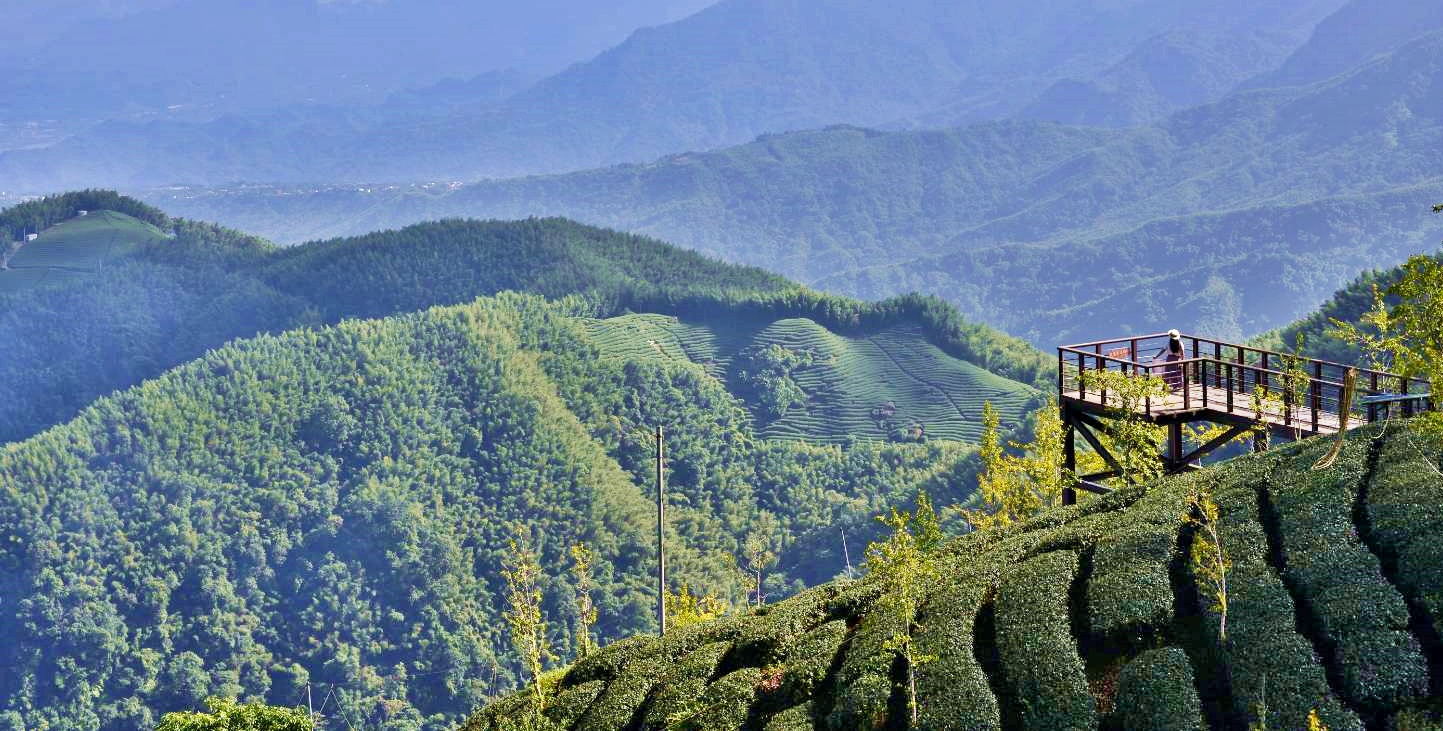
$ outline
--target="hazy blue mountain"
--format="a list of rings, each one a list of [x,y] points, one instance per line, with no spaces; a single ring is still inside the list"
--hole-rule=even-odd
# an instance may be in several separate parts
[[[1074,330],[1057,318],[1071,307],[1088,307],[1087,320],[1106,330],[1112,322],[1155,322],[1179,314],[1167,304],[1190,297],[1218,277],[1238,294],[1228,301],[1247,309],[1236,316],[1198,311],[1188,322],[1218,321],[1245,334],[1279,326],[1326,296],[1360,268],[1389,264],[1438,240],[1437,224],[1426,216],[1443,164],[1443,34],[1432,34],[1324,84],[1235,94],[1218,103],[1180,112],[1158,125],[1135,129],[1080,129],[1035,122],[990,123],[945,131],[886,132],[841,127],[769,137],[738,147],[568,175],[491,182],[458,188],[336,189],[284,196],[267,189],[155,200],[184,214],[214,218],[277,238],[320,236],[453,215],[513,217],[564,213],[582,220],[662,237],[736,261],[763,264],[807,283],[865,297],[918,289],[950,298],[968,314],[1044,344]],[[1264,249],[1294,278],[1278,289],[1253,266]],[[1152,282],[1162,294],[1155,308],[1118,295]],[[1119,258],[1115,246],[1135,253]]]
[[[1219,100],[1246,80],[1277,67],[1301,42],[1294,34],[1276,34],[1261,32],[1204,34],[1176,31],[1150,38],[1121,61],[1091,79],[1065,79],[1052,85],[1018,115],[1023,118],[1083,125],[1130,126],[1159,120],[1178,110]]]
[[[60,112],[100,118],[160,111],[179,104],[186,119],[301,102],[375,101],[392,91],[514,67],[536,75],[554,72],[617,44],[638,27],[669,22],[704,7],[712,0],[629,0],[617,3],[540,0],[524,3],[476,3],[453,0],[393,0],[378,2],[327,0],[129,0],[109,12],[58,9],[56,17],[38,11],[39,4],[27,0],[10,13],[8,30],[23,36],[32,27],[49,39],[2,69],[9,79],[0,96],[7,117],[54,118],[58,110],[34,108],[63,100]]]
[[[595,58],[550,77],[492,109],[443,109],[424,119],[347,117],[344,123],[286,112],[296,123],[278,123],[273,116],[216,119],[200,125],[186,119],[112,123],[45,150],[9,154],[0,160],[0,173],[17,188],[40,189],[79,185],[205,184],[238,180],[279,182],[460,180],[573,170],[746,142],[759,134],[839,124],[891,127],[929,126],[1011,117],[1059,81],[1099,75],[1166,32],[1222,36],[1265,32],[1300,39],[1341,0],[1288,0],[1263,6],[1237,0],[1202,5],[1146,0],[1028,0],[1016,2],[913,0],[884,4],[863,0],[725,0],[678,22],[643,30]],[[1208,63],[1217,68],[1243,67],[1234,75],[1256,71],[1255,48],[1215,46]],[[296,28],[316,23],[316,8],[295,9],[296,0],[267,0],[282,4],[295,18],[269,21],[285,28],[272,43],[291,48]],[[353,62],[360,68],[391,62],[391,48],[384,43]],[[1168,91],[1172,105],[1209,101],[1212,85],[1201,91]],[[387,70],[400,74],[425,60],[430,51]],[[294,64],[294,53],[275,51],[271,65]],[[344,55],[313,42],[313,52],[337,59]],[[461,62],[434,58],[426,63],[454,67]],[[424,45],[447,45],[445,32]]]
[[[1319,24],[1309,42],[1300,48],[1276,71],[1259,76],[1247,85],[1252,88],[1313,83],[1327,79],[1367,61],[1375,56],[1389,52],[1408,41],[1443,27],[1443,4],[1410,0],[1352,0]]]

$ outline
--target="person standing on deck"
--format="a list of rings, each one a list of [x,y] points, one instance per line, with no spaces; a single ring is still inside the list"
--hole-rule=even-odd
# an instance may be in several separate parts
[[[1176,392],[1185,386],[1182,365],[1171,365],[1175,362],[1182,361],[1185,356],[1180,333],[1177,329],[1171,329],[1168,333],[1169,339],[1163,359],[1170,364],[1165,367],[1164,379],[1169,389]]]

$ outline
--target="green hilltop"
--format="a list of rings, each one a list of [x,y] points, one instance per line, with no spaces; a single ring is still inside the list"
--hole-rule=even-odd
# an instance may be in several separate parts
[[[512,521],[532,532],[547,568],[546,611],[564,617],[575,590],[564,569],[568,543],[582,539],[597,549],[601,637],[609,639],[655,628],[650,445],[638,437],[644,426],[666,424],[669,568],[674,581],[738,602],[743,589],[726,558],[768,512],[781,557],[765,588],[778,596],[829,580],[845,568],[839,528],[859,547],[875,533],[870,516],[925,489],[950,502],[968,499],[970,447],[960,442],[819,444],[762,437],[743,403],[696,363],[626,356],[599,342],[584,302],[505,293],[462,305],[236,341],[88,407],[74,420],[0,449],[0,604],[0,664],[0,728],[148,728],[162,711],[193,707],[210,694],[290,703],[307,682],[332,690],[348,714],[426,729],[448,728],[490,695],[514,687],[515,661],[502,649],[500,558]],[[572,654],[572,632],[558,624],[557,651]]]
[[[0,271],[0,339],[13,345],[0,365],[0,442],[21,439],[67,419],[98,396],[160,374],[234,338],[454,304],[509,290],[585,301],[585,315],[600,320],[644,313],[673,317],[675,336],[697,344],[687,356],[742,394],[766,426],[765,435],[837,442],[854,435],[886,438],[920,424],[926,433],[955,439],[975,439],[982,399],[995,400],[1012,425],[1020,423],[1033,387],[1047,387],[1046,360],[1028,345],[961,319],[955,310],[933,298],[908,296],[874,304],[827,296],[758,269],[731,265],[645,238],[600,230],[556,218],[509,222],[452,220],[280,249],[238,232],[168,217],[145,206],[145,222],[109,210],[142,205],[109,193],[85,192],[23,204],[0,214],[5,220],[57,224],[15,257],[25,261],[37,242],[60,242],[86,264],[43,286],[35,286],[23,269]],[[740,372],[772,344],[809,360],[784,373]],[[758,400],[779,389],[792,391],[785,407],[765,414]],[[643,331],[614,327],[608,343],[626,349],[624,334]],[[871,418],[891,400],[897,407],[887,418]],[[102,270],[92,252],[110,247]],[[131,232],[170,234],[125,239]],[[96,210],[86,218],[72,218],[79,209]]]
[[[1133,487],[1040,515],[1024,524],[965,535],[937,550],[943,579],[931,587],[911,622],[881,608],[883,588],[872,578],[828,584],[751,613],[617,643],[546,677],[552,693],[545,717],[555,729],[876,729],[906,727],[905,663],[889,637],[910,632],[915,656],[930,658],[915,668],[922,729],[1303,729],[1313,711],[1329,729],[1436,728],[1443,665],[1443,579],[1439,499],[1442,443],[1395,423],[1371,426],[1350,434],[1335,465],[1318,471],[1311,466],[1332,447],[1331,440],[1310,440],[1144,487]],[[1188,520],[1191,493],[1207,489],[1217,501],[1219,539],[1231,562],[1226,637],[1221,635],[1220,614],[1187,558],[1200,531]],[[515,728],[532,707],[527,693],[493,703],[468,720],[465,731]]]
[[[72,250],[105,245],[118,230],[162,231],[73,276],[0,295],[0,427],[0,637],[0,724],[0,728],[150,728],[163,711],[192,708],[212,694],[290,704],[307,685],[324,688],[353,723],[427,729],[451,728],[487,699],[516,686],[518,662],[503,649],[501,555],[512,523],[527,525],[546,565],[545,612],[565,617],[576,588],[565,572],[567,544],[582,539],[597,548],[602,640],[654,630],[652,452],[640,433],[654,425],[666,426],[668,563],[673,582],[740,604],[743,586],[730,561],[750,533],[769,525],[779,558],[763,590],[779,597],[831,580],[847,565],[842,530],[856,552],[878,533],[872,516],[925,490],[947,503],[970,500],[981,403],[991,399],[1011,426],[1020,427],[1046,381],[1047,361],[1030,347],[962,319],[938,299],[912,296],[872,304],[826,296],[756,269],[729,265],[653,241],[553,219],[501,222],[448,221],[282,249],[231,230],[171,218],[107,193],[85,192],[39,201],[0,213],[0,221],[57,235],[86,226]],[[557,652],[573,653],[574,630],[557,623]]]

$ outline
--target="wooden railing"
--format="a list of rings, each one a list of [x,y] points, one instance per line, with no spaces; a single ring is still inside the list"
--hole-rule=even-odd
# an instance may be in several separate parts
[[[1156,416],[1155,412],[1205,410],[1253,418],[1265,418],[1279,425],[1316,433],[1326,427],[1337,428],[1342,416],[1345,382],[1351,366],[1184,334],[1184,360],[1164,362],[1169,337],[1164,333],[1058,347],[1059,397],[1086,400],[1108,405],[1113,401],[1105,391],[1082,375],[1092,370],[1165,378],[1172,375],[1174,395],[1159,404],[1149,397],[1141,407],[1147,416]],[[1395,414],[1408,415],[1432,408],[1428,381],[1359,367],[1349,419],[1365,418],[1369,423]],[[1254,399],[1255,393],[1272,395],[1274,399]]]

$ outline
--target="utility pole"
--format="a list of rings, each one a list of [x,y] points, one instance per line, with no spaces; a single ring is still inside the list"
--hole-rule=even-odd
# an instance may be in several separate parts
[[[315,715],[313,707],[311,691],[311,685],[308,679],[306,687],[308,714],[308,719],[312,728],[315,728]]]
[[[848,579],[853,578],[853,572],[846,540],[845,529],[839,529],[841,533],[841,537],[843,545],[846,570],[846,575]]]
[[[655,430],[656,460],[657,535],[658,563],[658,617],[660,633],[664,637],[666,630],[666,610],[665,606],[666,588],[666,565],[663,541],[665,517],[664,448],[662,427],[658,425]]]

